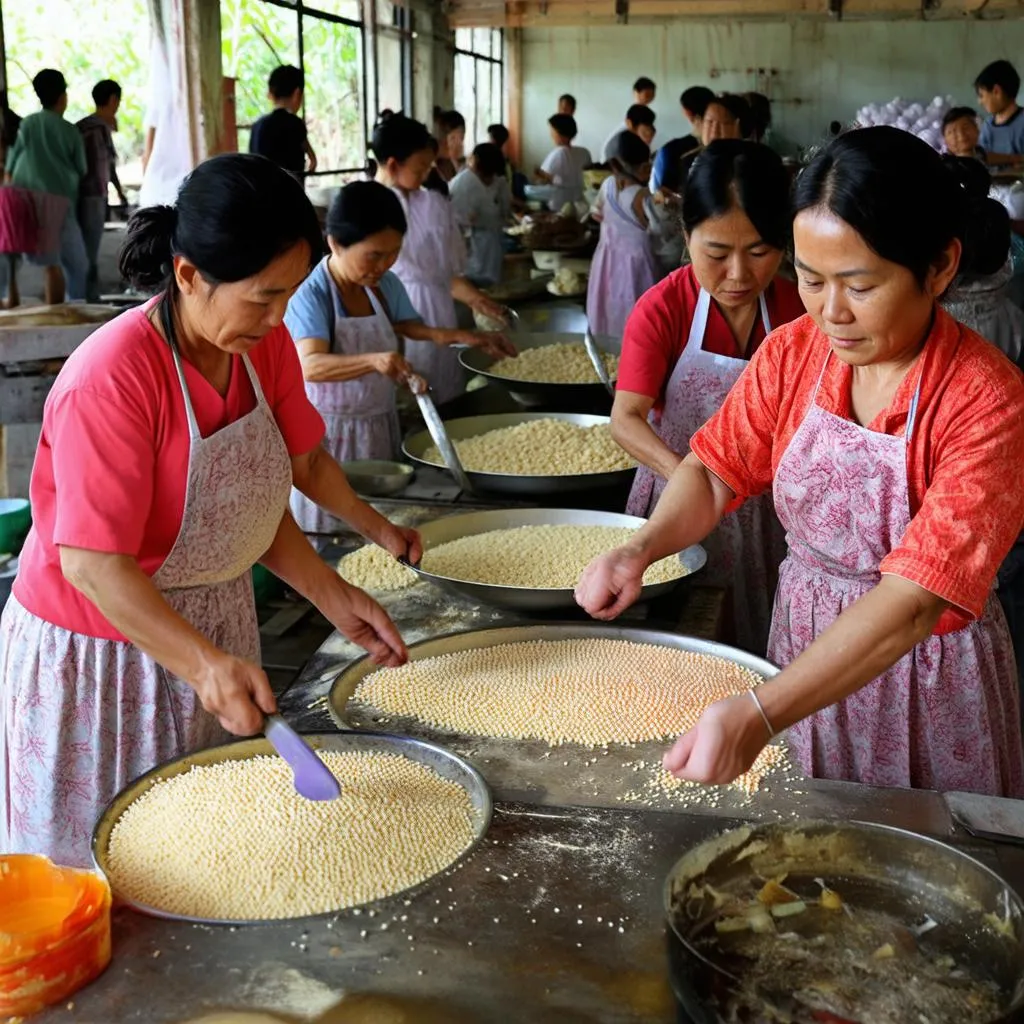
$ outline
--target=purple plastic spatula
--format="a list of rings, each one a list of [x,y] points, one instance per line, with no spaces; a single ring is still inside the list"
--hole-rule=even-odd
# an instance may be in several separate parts
[[[314,801],[332,800],[340,796],[341,790],[338,781],[303,738],[278,714],[266,715],[264,733],[279,755],[289,764],[293,771],[295,789],[304,798]]]

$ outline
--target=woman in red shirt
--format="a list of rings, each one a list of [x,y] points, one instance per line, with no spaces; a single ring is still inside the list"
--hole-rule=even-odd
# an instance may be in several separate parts
[[[899,129],[875,127],[843,134],[804,171],[796,186],[794,241],[800,291],[810,314],[776,332],[759,350],[717,414],[697,434],[652,517],[633,542],[593,562],[581,579],[576,598],[595,618],[612,619],[637,598],[644,568],[659,558],[702,539],[731,508],[771,487],[790,550],[781,570],[768,653],[783,672],[748,694],[712,704],[666,756],[666,767],[684,779],[723,784],[746,770],[769,738],[788,729],[790,745],[809,775],[873,784],[1024,797],[1024,769],[1014,657],[1007,625],[992,589],[997,569],[1024,525],[1024,493],[1018,483],[1024,452],[1024,375],[992,345],[952,319],[938,303],[958,272],[971,272],[976,248],[970,231],[984,219],[963,191],[932,148]]]
[[[88,864],[91,831],[104,805],[128,782],[165,760],[260,729],[276,702],[259,663],[260,650],[250,571],[257,560],[315,603],[340,630],[387,666],[405,661],[404,643],[383,610],[319,559],[287,510],[292,485],[395,555],[417,559],[421,548],[415,532],[398,529],[357,499],[336,462],[320,447],[325,425],[306,397],[296,349],[282,322],[286,306],[323,247],[316,216],[297,180],[264,158],[231,154],[206,161],[186,179],[175,207],[153,207],[135,214],[121,258],[123,276],[160,296],[97,330],[68,360],[48,397],[31,486],[34,521],[0,630],[0,851],[42,853],[71,866]]]
[[[653,511],[667,479],[687,454],[690,438],[716,411],[771,329],[803,315],[804,309],[794,284],[776,277],[791,230],[787,177],[780,158],[766,147],[738,140],[713,141],[693,164],[683,198],[682,220],[691,262],[648,291],[637,304],[626,325],[611,427],[618,443],[641,462],[627,506],[630,514],[647,517]],[[737,644],[759,654],[765,653],[778,567],[785,554],[784,538],[768,496],[752,500],[707,538],[709,577],[715,584],[732,588]]]

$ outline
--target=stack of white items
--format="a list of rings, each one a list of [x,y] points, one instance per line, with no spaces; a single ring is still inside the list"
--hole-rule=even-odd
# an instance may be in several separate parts
[[[886,125],[896,127],[910,132],[940,152],[944,150],[942,127],[943,116],[954,106],[954,98],[936,96],[928,105],[898,97],[887,103],[879,104],[869,104],[858,111],[856,118],[858,124],[863,127]]]

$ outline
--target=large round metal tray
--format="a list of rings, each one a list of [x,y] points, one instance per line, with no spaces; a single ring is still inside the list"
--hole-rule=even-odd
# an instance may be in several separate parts
[[[884,911],[907,925],[927,914],[942,927],[932,934],[941,949],[978,977],[989,977],[998,983],[1005,1003],[999,1021],[1017,1020],[1024,1001],[1024,903],[1005,881],[979,861],[940,841],[894,827],[857,822],[799,821],[750,825],[726,831],[690,849],[671,869],[663,890],[664,907],[670,927],[670,978],[676,994],[694,1024],[713,1024],[721,1019],[714,1006],[715,997],[733,976],[689,940],[694,921],[686,917],[685,906],[690,885],[708,883],[720,891],[749,874],[761,879],[783,876],[798,891],[813,890],[819,877],[839,893],[855,917],[859,910]],[[996,932],[986,914],[1005,922],[1006,935]]]
[[[474,491],[485,494],[526,496],[586,492],[615,488],[625,489],[633,478],[635,468],[599,473],[552,476],[523,476],[488,472],[466,471]],[[490,431],[513,426],[533,420],[546,419],[558,419],[586,427],[610,423],[610,417],[575,413],[528,413],[524,412],[466,417],[445,421],[444,425],[449,437],[454,441],[464,440]],[[422,430],[407,437],[403,445],[404,452],[414,463],[436,469],[445,468],[437,463],[429,462],[422,456],[434,444],[428,431]]]
[[[574,403],[599,400],[607,397],[607,391],[601,381],[583,384],[571,384],[520,380],[498,375],[489,371],[497,359],[477,347],[460,350],[459,359],[465,368],[507,391],[516,402],[527,408],[561,402]],[[564,343],[583,344],[584,335],[575,333],[527,333],[517,332],[511,338],[520,351]],[[595,343],[601,351],[616,355],[621,353],[621,339],[609,336],[594,336]]]
[[[780,669],[766,660],[744,651],[723,644],[661,630],[586,622],[580,623],[537,624],[459,632],[429,639],[410,645],[408,651],[410,662],[468,650],[507,644],[540,640],[552,641],[574,639],[609,639],[651,644],[723,658],[750,670],[767,679],[777,675]],[[359,682],[378,668],[367,655],[346,666],[332,684],[328,701],[331,716],[341,729],[361,728],[373,721],[373,710],[354,706],[350,711],[348,704]],[[406,719],[393,723],[399,728],[405,720],[415,725],[416,719]]]
[[[570,524],[585,526],[606,526],[638,529],[647,521],[642,518],[610,512],[564,509],[506,509],[448,516],[423,525],[419,529],[425,552],[436,546],[465,537],[492,531],[529,526]],[[534,588],[489,584],[446,577],[412,566],[419,575],[442,588],[492,606],[521,611],[539,611],[576,608],[572,588]],[[688,574],[668,582],[643,586],[639,601],[650,600],[668,593],[684,579],[701,569],[706,564],[707,556],[702,546],[695,545],[678,554],[679,559]]]
[[[276,754],[268,740],[261,737],[242,740],[200,751],[158,766],[131,783],[116,796],[103,812],[94,830],[92,842],[93,863],[111,882],[115,898],[121,903],[150,916],[193,923],[234,925],[249,924],[279,924],[288,919],[224,920],[199,918],[175,914],[137,902],[117,892],[114,880],[107,872],[107,852],[113,827],[130,804],[161,780],[189,772],[192,767]],[[463,787],[469,796],[473,807],[475,840],[445,871],[466,857],[481,841],[489,826],[492,813],[491,793],[483,777],[470,763],[452,752],[425,740],[374,732],[308,734],[304,738],[317,750],[347,752],[378,752],[399,754],[434,769],[440,776]],[[430,878],[404,891],[405,895],[429,884]],[[338,911],[312,915],[312,919],[331,916]],[[392,899],[402,892],[385,898]]]

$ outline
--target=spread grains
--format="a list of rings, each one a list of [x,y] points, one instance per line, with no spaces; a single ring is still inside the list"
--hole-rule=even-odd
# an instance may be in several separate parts
[[[540,525],[490,531],[465,537],[432,547],[424,554],[421,565],[424,571],[445,578],[486,584],[537,589],[573,589],[588,564],[597,557],[629,541],[636,531],[630,527],[563,525]],[[684,575],[686,571],[675,555],[652,564],[644,574],[644,585],[668,582]]]
[[[511,643],[412,661],[398,668],[378,670],[361,680],[354,698],[394,716],[411,716],[446,731],[479,736],[543,740],[554,746],[572,742],[591,747],[671,738],[692,727],[703,710],[714,701],[752,688],[762,681],[760,676],[726,659],[649,644],[601,638]]]
[[[370,591],[385,592],[399,590],[412,585],[417,581],[417,576],[412,570],[398,562],[388,551],[373,544],[369,544],[341,558],[338,564],[338,573],[351,585]]]
[[[560,343],[524,350],[515,356],[501,359],[490,367],[489,372],[500,377],[514,380],[544,383],[587,384],[600,382],[584,346],[576,343]],[[619,357],[602,352],[602,359],[610,380],[616,380]]]
[[[118,894],[166,912],[217,920],[277,919],[324,913],[386,897],[419,883],[449,866],[474,840],[473,809],[467,792],[426,766],[394,753],[362,752],[321,752],[320,756],[341,783],[341,798],[322,802],[307,801],[294,791],[291,769],[281,758],[265,756],[194,767],[188,772],[159,782],[127,807],[111,832],[107,871]]]
[[[523,476],[560,476],[591,474],[627,470],[637,464],[613,439],[609,423],[602,423],[587,428],[564,420],[544,418],[486,432],[471,438],[453,441],[461,463],[466,471]],[[423,454],[424,461],[438,465],[444,465],[443,459],[435,446],[429,446]]]
[[[353,699],[394,716],[415,718],[440,730],[468,735],[547,742],[551,746],[574,744],[593,747],[672,739],[693,727],[704,710],[713,702],[752,689],[763,681],[758,674],[719,657],[649,644],[602,638],[511,643],[412,661],[399,668],[378,670],[364,678],[357,687]],[[769,745],[734,785],[749,795],[758,790],[764,777],[789,765],[784,748]],[[674,779],[658,765],[650,788],[667,796],[698,786]]]

